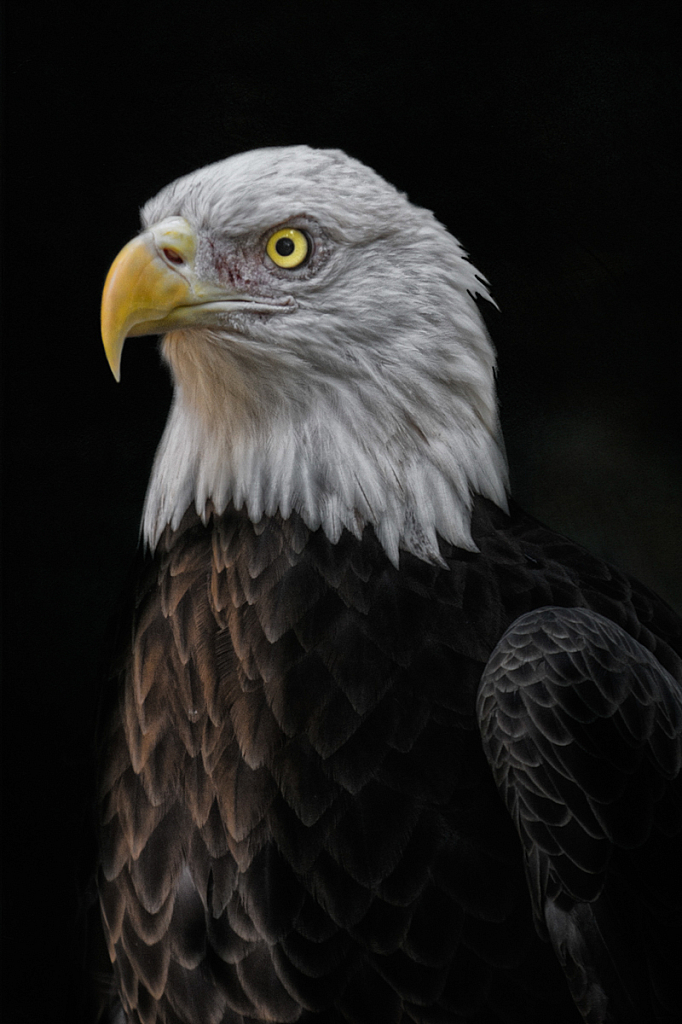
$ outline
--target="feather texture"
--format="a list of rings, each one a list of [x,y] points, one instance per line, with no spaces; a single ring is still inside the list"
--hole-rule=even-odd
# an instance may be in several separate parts
[[[672,614],[646,591],[516,511],[512,518],[479,499],[472,523],[479,556],[443,545],[444,570],[405,554],[398,572],[370,531],[333,546],[319,529],[300,547],[301,524],[274,518],[254,528],[245,512],[231,511],[204,524],[189,512],[178,531],[167,530],[141,584],[133,647],[124,673],[111,742],[117,769],[104,775],[110,853],[103,863],[102,895],[106,928],[130,1021],[378,1020],[503,1022],[536,1018],[576,1024],[579,1017],[553,954],[536,930],[560,931],[559,960],[567,964],[588,933],[559,899],[560,891],[584,903],[629,883],[630,852],[652,833],[671,833],[669,848],[657,847],[659,877],[679,858],[679,803],[651,778],[679,782],[679,685],[659,666],[664,662],[680,679],[680,628]],[[498,639],[500,626],[515,624],[489,663],[480,696],[485,744],[498,751],[491,775],[479,741],[476,706],[479,679]],[[501,713],[524,786],[517,784],[489,733]],[[518,617],[550,597],[581,607],[553,614],[561,639],[543,626],[550,612]],[[144,646],[155,675],[144,702],[137,699],[138,644]],[[600,992],[570,976],[569,983],[597,1021]],[[656,812],[628,823],[629,800],[641,790]],[[637,883],[648,911],[664,913],[651,878]],[[617,596],[620,626],[587,611]],[[155,741],[145,763],[136,762],[141,719]],[[535,925],[513,824],[521,819]],[[295,583],[306,599],[276,602],[272,594]],[[493,777],[516,802],[510,819],[498,799]],[[179,600],[169,602],[160,581],[172,568]],[[665,966],[662,959],[656,985],[680,995]],[[185,642],[191,622],[203,623],[201,647]],[[637,686],[626,678],[634,653],[645,675]],[[163,781],[143,782],[153,765],[168,765]],[[496,682],[511,677],[510,659],[526,688]],[[653,715],[631,715],[631,704],[659,707]],[[646,764],[645,787],[638,783],[632,766]],[[121,772],[121,749],[128,745],[130,764]],[[556,913],[542,916],[548,894]],[[668,904],[668,926],[681,908]],[[621,856],[605,853],[604,835]],[[536,682],[536,664],[551,666]],[[571,671],[585,681],[568,686]]]
[[[682,881],[677,870],[660,870],[664,864],[673,865],[682,851],[682,691],[679,684],[651,653],[616,623],[588,609],[548,607],[521,616],[502,637],[485,670],[477,704],[483,741],[494,775],[523,843],[531,896],[539,930],[548,933],[567,976],[576,1003],[587,1020],[639,1021],[646,1005],[653,1020],[673,1019],[679,1008],[679,994],[669,992],[670,965],[682,961]],[[660,958],[660,936],[666,935],[666,956]]]

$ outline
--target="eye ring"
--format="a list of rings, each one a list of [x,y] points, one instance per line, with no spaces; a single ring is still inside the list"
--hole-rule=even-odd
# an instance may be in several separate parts
[[[311,246],[307,235],[299,229],[293,228],[284,228],[273,233],[268,240],[266,248],[267,254],[276,266],[286,269],[291,269],[301,266],[309,257]]]

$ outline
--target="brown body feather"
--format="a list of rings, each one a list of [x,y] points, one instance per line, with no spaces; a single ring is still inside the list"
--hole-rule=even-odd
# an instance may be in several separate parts
[[[536,932],[523,869],[522,850],[483,753],[476,716],[476,693],[484,666],[507,626],[523,613],[543,605],[584,606],[610,616],[681,680],[679,622],[662,603],[575,546],[515,512],[512,518],[479,500],[472,523],[480,555],[443,546],[447,570],[405,555],[399,572],[392,566],[368,528],[361,542],[345,533],[336,546],[295,519],[265,519],[257,526],[233,510],[204,524],[190,512],[177,532],[166,531],[140,585],[130,654],[125,658],[108,736],[102,787],[102,855],[100,885],[105,929],[129,1020],[212,1024],[256,1021],[409,1022],[548,1020],[574,1024],[580,1019],[550,947]]]

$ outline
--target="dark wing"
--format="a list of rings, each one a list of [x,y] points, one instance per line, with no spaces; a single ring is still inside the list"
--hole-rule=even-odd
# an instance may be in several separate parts
[[[496,647],[484,672],[478,698],[478,714],[484,747],[497,784],[523,844],[527,877],[538,930],[550,938],[580,1012],[588,1022],[679,1021],[682,994],[682,687],[642,645],[611,621],[587,609],[545,607],[518,618]]]

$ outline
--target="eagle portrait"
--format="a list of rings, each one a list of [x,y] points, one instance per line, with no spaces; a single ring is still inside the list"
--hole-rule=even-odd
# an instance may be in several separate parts
[[[495,385],[495,353],[475,300],[490,298],[486,284],[446,227],[367,167],[340,151],[293,146],[241,153],[178,179],[143,206],[141,233],[116,256],[103,289],[102,330],[106,355],[118,380],[125,338],[158,334],[175,393],[145,498],[139,576],[112,677],[112,700],[102,739],[98,892],[113,974],[110,1019],[131,1024],[624,1024],[682,1020],[682,625],[672,610],[645,587],[534,520],[511,502]]]

